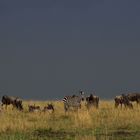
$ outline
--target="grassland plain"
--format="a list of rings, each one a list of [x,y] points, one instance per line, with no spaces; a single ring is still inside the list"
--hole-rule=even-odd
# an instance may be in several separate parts
[[[45,112],[28,113],[28,104],[33,104],[40,105],[42,109],[50,101],[29,101],[23,101],[24,108],[24,112],[20,112],[16,110],[12,110],[10,105],[6,111],[4,108],[0,114],[0,140],[52,140],[64,139],[67,140],[105,140],[133,140],[140,139],[140,106],[134,105],[134,110],[122,108],[124,109],[117,108],[119,109],[114,108],[114,101],[101,101],[100,104],[99,109],[92,108],[89,112],[86,108],[84,103],[82,103],[82,109],[79,110],[78,113],[72,111],[65,115],[64,111],[63,102],[59,101],[53,101],[54,106],[56,111],[52,114],[48,112],[44,113]]]

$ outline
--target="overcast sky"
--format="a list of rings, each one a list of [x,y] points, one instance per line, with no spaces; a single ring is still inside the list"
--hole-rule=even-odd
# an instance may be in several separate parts
[[[112,98],[116,95],[126,91],[140,91],[140,1],[130,0],[67,0],[44,0],[40,1],[36,0],[13,1],[9,0],[1,0],[0,3],[0,95],[6,94],[21,97],[25,99],[38,99],[36,100],[61,99],[65,95],[70,95],[77,92],[81,89],[85,91],[89,94],[93,91],[102,98]]]

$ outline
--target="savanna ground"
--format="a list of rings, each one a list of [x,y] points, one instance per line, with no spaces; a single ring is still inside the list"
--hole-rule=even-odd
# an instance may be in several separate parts
[[[0,114],[0,140],[52,140],[59,140],[57,139],[71,140],[75,139],[76,140],[135,140],[140,139],[140,105],[139,107],[134,103],[134,110],[126,109],[114,109],[114,101],[101,101],[100,104],[99,109],[92,108],[89,112],[86,108],[84,102],[82,105],[82,109],[78,111],[78,113],[70,111],[69,114],[65,115],[63,106],[63,102],[59,101],[53,102],[55,109],[55,113],[52,114],[48,112],[44,113],[45,112],[28,113],[28,104],[31,104],[31,102],[23,102],[24,107],[24,111],[20,112],[16,110],[12,110],[12,107],[9,106],[7,110],[4,109]],[[32,102],[32,104],[40,105],[42,108],[48,103],[43,101],[38,102]]]

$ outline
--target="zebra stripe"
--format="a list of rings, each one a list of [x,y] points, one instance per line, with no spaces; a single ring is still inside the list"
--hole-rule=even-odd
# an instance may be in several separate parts
[[[63,102],[66,102],[68,98],[66,97],[64,97],[63,100]]]
[[[81,101],[83,100],[84,92],[81,92],[80,90],[80,96],[72,95],[74,96],[65,96],[63,99],[64,106],[65,112],[68,111],[68,110],[70,107],[77,108],[77,109],[81,107]]]

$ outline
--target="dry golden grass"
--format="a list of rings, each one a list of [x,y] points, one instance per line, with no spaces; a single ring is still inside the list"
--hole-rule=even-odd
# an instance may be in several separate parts
[[[19,131],[22,132],[27,132],[33,130],[46,129],[50,129],[54,131],[60,130],[64,130],[68,132],[70,131],[73,132],[77,131],[78,134],[80,132],[78,131],[86,130],[93,134],[100,133],[108,134],[109,133],[115,131],[123,130],[128,131],[135,131],[139,130],[140,126],[140,107],[138,107],[134,103],[134,109],[132,110],[123,108],[123,109],[117,108],[119,109],[114,109],[114,102],[112,101],[101,101],[100,104],[99,109],[92,108],[88,112],[85,106],[85,103],[82,104],[82,109],[77,112],[70,111],[69,113],[65,115],[63,104],[63,102],[59,101],[57,101],[53,102],[55,109],[55,113],[53,114],[41,112],[31,113],[28,112],[28,104],[33,104],[40,105],[42,109],[46,104],[47,106],[47,102],[35,101],[37,102],[33,101],[31,102],[24,102],[24,111],[20,112],[16,110],[12,110],[12,107],[9,106],[7,110],[3,109],[1,113],[0,114],[0,133],[15,132]]]

